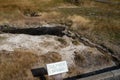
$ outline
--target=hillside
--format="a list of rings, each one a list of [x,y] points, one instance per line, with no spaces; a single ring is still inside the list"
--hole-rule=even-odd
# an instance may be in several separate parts
[[[81,0],[76,4],[75,2],[64,0],[21,0],[3,0],[5,1],[0,1],[0,24],[2,25],[7,24],[17,26],[23,27],[26,25],[38,25],[50,23],[55,23],[68,25],[71,29],[88,38],[94,42],[112,49],[115,54],[119,54],[120,40],[120,5],[119,7],[120,1],[118,0],[104,0],[107,2],[105,2],[102,0],[86,0],[88,1]]]
[[[21,77],[22,77],[23,80],[34,80],[30,71],[29,70],[34,67],[46,66],[45,65],[46,63],[57,62],[57,61],[66,60],[69,62],[69,66],[74,65],[74,66],[69,68],[71,72],[65,74],[64,78],[71,76],[73,76],[91,71],[96,70],[110,66],[116,65],[116,60],[119,64],[120,58],[120,0],[75,0],[77,1],[71,0],[0,0],[0,69],[3,71],[0,71],[1,77],[0,75],[0,80],[9,80],[9,79],[13,80],[17,77],[19,78],[15,80],[20,80]],[[38,27],[45,27],[47,30],[50,34],[43,34],[45,33],[41,31],[42,35],[32,35],[31,30],[30,32],[31,34],[25,34],[28,32],[21,32],[21,30],[19,34],[15,34],[20,31],[18,30],[25,29],[34,29]],[[46,27],[50,27],[57,26],[59,26],[57,27],[64,26],[67,30],[68,32],[62,36],[54,35],[50,35],[52,34],[56,34],[51,32]],[[14,69],[9,69],[10,67],[14,67]],[[69,32],[73,32],[70,35],[69,34],[68,36]],[[69,52],[70,53],[68,58],[67,56]],[[82,70],[80,73],[78,69]],[[14,32],[14,33],[10,32],[10,30]],[[72,71],[73,68],[76,71]],[[26,73],[24,74],[20,74],[24,72]],[[6,78],[5,75],[9,75]],[[60,31],[55,31],[56,33]],[[27,59],[29,61],[24,61]],[[87,66],[92,66],[88,68]],[[48,50],[44,49],[47,48]],[[51,57],[49,56],[52,55]]]

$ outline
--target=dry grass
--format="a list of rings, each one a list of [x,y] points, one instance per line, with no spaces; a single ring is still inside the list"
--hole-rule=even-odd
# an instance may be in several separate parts
[[[80,45],[80,44],[79,40],[74,40],[71,42],[75,45]]]
[[[58,53],[53,51],[51,52],[49,52],[45,54],[40,56],[40,63],[39,61],[40,65],[41,66],[46,66],[46,64],[57,62],[61,61],[62,60],[62,56]],[[46,75],[46,80],[54,80],[53,76],[50,76]]]
[[[66,74],[67,77],[74,76],[79,74],[83,74],[84,73],[93,71],[97,70],[101,68],[105,68],[107,66],[113,65],[112,62],[111,57],[107,55],[104,55],[98,52],[94,53],[94,50],[96,49],[92,49],[90,50],[84,50],[81,52],[82,51],[78,52],[80,51],[75,51],[74,54],[74,64],[71,66],[69,66],[69,71],[67,75]]]
[[[86,25],[81,25],[77,24],[77,27],[71,27],[72,29],[76,31],[80,34],[86,37],[95,43],[101,44],[105,46],[106,46],[112,50],[113,50],[114,53],[116,53],[115,56],[116,54],[119,55],[120,37],[120,32],[119,34],[120,30],[120,26],[119,28],[120,24],[119,19],[115,20],[114,18],[107,18],[97,17],[99,18],[95,18],[95,20],[91,20],[88,24],[87,22]],[[74,24],[71,26],[74,26],[75,22]]]
[[[66,40],[62,38],[58,38],[57,41],[59,41],[61,44],[66,45],[67,45],[67,44]]]
[[[71,28],[74,30],[78,29],[79,26],[81,28],[81,30],[85,30],[89,28],[86,26],[90,21],[90,20],[84,17],[77,15],[72,15],[74,16],[70,16],[69,15],[68,20],[71,20],[73,24],[72,24]]]
[[[81,65],[85,64],[86,62],[85,61],[85,57],[81,54],[77,54],[79,53],[75,52],[75,56],[74,59],[76,64],[80,66]]]
[[[38,78],[34,78],[31,71],[32,68],[45,67],[46,67],[46,64],[51,63],[58,62],[62,60],[62,58],[60,54],[56,52],[49,52],[43,55],[39,55],[39,56],[34,54],[32,51],[24,50],[19,49],[21,50],[16,50],[13,52],[1,51],[0,54],[0,75],[1,73],[0,78],[0,80],[39,80]],[[50,77],[46,76],[47,80],[53,80],[53,77]]]
[[[89,38],[95,42],[97,42],[101,44],[103,43],[106,44],[105,42],[109,42],[108,43],[108,45],[112,45],[111,42],[115,45],[117,44],[118,46],[120,43],[120,32],[120,14],[120,6],[117,4],[112,4],[96,2],[93,0],[79,0],[81,1],[79,6],[74,7],[74,4],[68,3],[67,4],[65,0],[25,0],[1,0],[0,3],[0,24],[8,23],[8,24],[13,22],[11,21],[14,21],[13,25],[14,24],[16,23],[21,25],[22,23],[29,24],[31,23],[36,24],[41,22],[42,23],[50,23],[52,22],[57,23],[68,24],[70,27],[72,22],[72,29]],[[33,13],[40,13],[40,16],[37,18],[26,17],[25,15],[27,14],[31,14]],[[113,2],[110,3],[120,3],[120,1],[118,0],[109,0]],[[67,5],[67,9],[66,7],[59,8],[57,7],[61,6],[63,5]],[[107,46],[111,48],[112,48],[112,46]],[[120,51],[114,51],[118,53]],[[72,5],[69,6],[69,4],[70,4]]]
[[[9,24],[13,22],[14,21],[17,23],[21,22],[20,26],[23,22],[27,24],[31,23],[35,24],[42,21],[46,23],[47,22],[54,22],[58,23],[67,24],[69,25],[71,29],[88,38],[94,42],[105,45],[106,46],[114,51],[118,57],[119,59],[120,57],[119,53],[120,51],[120,10],[120,6],[118,5],[111,4],[107,4],[96,2],[92,0],[82,0],[82,4],[81,2],[79,6],[75,6],[76,7],[75,9],[73,4],[67,3],[63,1],[65,0],[0,0],[0,24],[8,23]],[[32,75],[30,71],[32,65],[36,63],[38,58],[40,66],[44,66],[48,63],[57,62],[61,60],[61,56],[59,53],[53,52],[49,52],[46,54],[39,56],[39,59],[33,52],[27,51],[18,51],[20,50],[9,53],[1,52],[0,53],[0,80],[34,80]],[[83,68],[85,68],[94,66],[98,66],[102,65],[107,64],[111,61],[110,57],[100,54],[102,55],[97,55],[90,52],[83,51],[83,53],[76,53],[75,56],[74,61],[75,59],[75,64],[82,68],[80,69],[79,70],[84,71]],[[77,67],[70,67],[69,75],[67,76],[78,74],[78,70],[75,68],[79,68]],[[35,12],[36,13],[40,13],[40,16],[36,18],[34,17],[29,17],[25,15],[27,14],[31,14]],[[57,40],[65,46],[67,43],[64,39],[59,39]],[[67,6],[66,8],[57,8],[62,5]],[[76,41],[73,41],[73,44],[78,45],[76,44],[80,44]],[[73,6],[73,7],[70,8],[70,6]]]
[[[18,50],[10,53],[8,52],[0,52],[0,80],[29,80],[27,79],[33,80],[33,77],[30,71],[30,70],[32,66],[37,60],[37,58],[32,52],[28,51],[20,51]]]
[[[90,7],[85,6],[85,5],[81,7],[77,8],[61,8],[60,10],[63,15],[67,16],[68,21],[68,25],[70,21],[72,23],[71,28],[71,30],[75,31],[82,35],[82,36],[86,37],[92,41],[92,42],[96,43],[101,44],[109,48],[114,52],[116,56],[119,56],[120,49],[119,51],[120,44],[119,46],[120,42],[120,29],[119,25],[120,27],[120,21],[119,23],[120,19],[120,10],[119,12],[120,7],[118,5],[114,5],[112,4],[113,7],[111,9],[111,4],[106,4],[97,2],[97,3],[95,2],[91,2],[95,4],[91,5],[87,5]],[[86,2],[85,4],[87,4]]]
[[[41,55],[41,60],[43,61],[44,65],[50,63],[58,62],[62,60],[62,58],[60,54],[56,52],[48,52],[47,54],[43,55]]]
[[[90,50],[92,51],[85,51],[79,52],[75,52],[74,56],[75,55],[74,59],[75,61],[75,63],[76,65],[82,68],[86,68],[94,66],[93,68],[99,66],[109,65],[110,64],[112,60],[110,59],[112,58],[107,55],[105,55],[98,53],[94,53],[94,50]]]
[[[55,11],[52,11],[48,12],[42,12],[40,13],[41,17],[40,15],[41,20],[46,21],[49,23],[50,22],[51,23],[56,21],[60,19],[61,19],[62,16],[60,12]]]

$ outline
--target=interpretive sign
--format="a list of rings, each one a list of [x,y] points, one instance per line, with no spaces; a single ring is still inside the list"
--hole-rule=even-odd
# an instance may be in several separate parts
[[[58,74],[68,72],[68,68],[67,63],[66,61],[60,61],[62,62],[50,63],[52,64],[47,64],[47,68],[48,74],[49,76]]]

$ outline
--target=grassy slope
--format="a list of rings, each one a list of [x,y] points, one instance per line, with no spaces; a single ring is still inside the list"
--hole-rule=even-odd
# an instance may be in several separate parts
[[[117,4],[111,4],[95,2],[94,0],[86,0],[88,1],[81,0],[79,7],[75,8],[74,8],[73,4],[69,3],[67,3],[63,0],[5,0],[1,0],[0,3],[0,23],[9,23],[10,21],[14,21],[21,20],[25,19],[25,14],[30,14],[35,12],[35,13],[39,12],[43,12],[41,19],[46,21],[47,20],[51,22],[51,21],[59,23],[62,23],[69,24],[69,22],[73,21],[72,28],[72,29],[89,38],[95,42],[100,43],[98,44],[103,44],[112,49],[114,48],[116,49],[114,49],[116,53],[119,53],[120,39],[120,10],[120,6]],[[113,3],[117,1],[117,2],[120,2],[119,0],[118,1],[111,0]],[[31,22],[30,23],[35,20],[30,18]],[[71,8],[67,8],[70,6],[72,6]],[[59,6],[63,8],[58,8]],[[74,21],[71,19],[75,19]],[[89,20],[88,22],[86,21]]]
[[[60,23],[64,24],[71,25],[71,29],[78,32],[78,33],[83,35],[88,38],[97,43],[104,45],[108,47],[116,52],[118,57],[120,58],[120,54],[118,55],[118,54],[120,51],[119,49],[120,45],[120,6],[118,5],[95,2],[92,0],[84,0],[82,1],[86,1],[80,5],[76,8],[73,4],[64,3],[63,0],[0,0],[0,24],[8,23],[14,21],[22,20],[26,20],[24,14],[34,12],[42,12],[41,16],[39,17],[43,19],[48,20],[48,22],[53,22]],[[1,73],[0,78],[2,80],[6,80],[10,79],[13,80],[17,78],[19,80],[22,78],[24,79],[22,80],[29,80],[27,79],[34,80],[31,73],[26,70],[31,69],[31,65],[36,62],[38,61],[38,57],[31,52],[27,51],[15,51],[14,54],[10,54],[10,55],[0,52],[0,75]],[[47,61],[48,55],[44,56],[44,55],[39,59],[45,60],[47,60],[42,62],[44,62],[49,63]],[[60,61],[55,59],[60,59],[55,57],[55,58],[54,62],[55,61]],[[63,8],[58,8],[59,6]],[[76,57],[81,57],[77,55]],[[0,39],[4,39],[2,38],[0,38]],[[48,60],[49,61],[53,59]],[[67,7],[69,6],[70,8]],[[72,25],[71,23],[72,21]]]
[[[0,22],[2,23],[17,20],[21,20],[25,19],[25,18],[24,14],[28,14],[34,12],[42,12],[41,16],[42,20],[49,20],[48,22],[52,21],[54,22],[66,24],[71,25],[71,28],[72,29],[85,36],[97,43],[104,45],[114,50],[115,53],[119,53],[120,51],[119,49],[120,45],[120,6],[117,4],[111,4],[95,2],[94,0],[80,0],[83,2],[81,3],[80,3],[79,7],[75,8],[73,4],[69,3],[67,3],[63,0],[5,0],[1,0],[0,3]],[[109,0],[113,2],[112,3],[116,2],[120,2],[119,0]],[[69,8],[67,8],[71,6],[73,7]],[[58,7],[62,7],[63,8],[58,8]],[[73,23],[71,24],[71,20]]]

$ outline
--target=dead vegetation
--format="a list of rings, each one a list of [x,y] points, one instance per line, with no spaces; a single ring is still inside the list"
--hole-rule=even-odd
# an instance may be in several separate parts
[[[95,66],[108,65],[110,64],[112,60],[111,61],[111,57],[98,53],[94,53],[94,51],[92,50],[90,51],[86,51],[78,52],[74,52],[75,58],[74,56],[75,63],[76,65],[82,68],[86,68]]]
[[[39,80],[38,78],[34,78],[30,70],[38,63],[40,64],[39,67],[42,66],[40,67],[44,67],[47,65],[45,64],[56,62],[61,61],[61,55],[59,53],[55,52],[48,52],[47,54],[41,55],[40,56],[36,55],[32,52],[27,50],[16,50],[13,52],[1,51],[0,54],[0,75],[1,73],[0,78],[0,80]],[[47,77],[48,79],[46,80],[54,79],[51,77]]]
[[[62,0],[16,0],[0,0],[0,24],[9,24],[11,23],[20,25],[27,24],[35,24],[39,23],[43,24],[50,23],[57,23],[64,24],[70,26],[71,30],[78,32],[81,35],[91,40],[92,42],[104,45],[112,50],[119,59],[120,57],[120,29],[120,6],[115,4],[107,4],[96,2],[92,0],[80,0],[83,1],[79,4],[81,5],[76,6],[70,2],[71,3],[67,3]],[[12,54],[8,54],[0,52],[0,80],[21,80],[21,78],[24,80],[32,80],[33,78],[31,74],[32,73],[28,71],[37,60],[37,56],[32,53],[34,52],[24,51],[14,51],[16,52],[12,52]],[[90,52],[84,52],[80,53],[75,53],[75,64],[79,66],[80,67],[86,67],[88,66],[93,67],[91,66],[107,65],[111,60],[111,58],[105,55],[102,55],[94,54]],[[48,52],[47,54],[43,55],[42,54],[39,58],[41,65],[45,65],[45,63],[49,63],[59,61],[61,60],[61,55],[55,52]],[[74,66],[70,68],[70,72],[68,72],[72,75],[79,73]],[[58,41],[65,46],[67,43],[65,40],[60,38]],[[60,8],[58,7],[63,5],[67,5],[67,8],[64,7]],[[73,41],[73,44],[78,45],[78,41]],[[38,15],[40,15],[36,17],[34,16],[30,16],[33,14]],[[116,0],[112,0],[110,1],[114,1]],[[115,1],[119,2],[119,0]],[[82,69],[81,69],[81,70],[85,71]]]
[[[32,53],[34,52],[17,50],[13,52],[6,52],[4,51],[0,52],[0,80],[16,80],[14,79],[18,80],[22,80],[20,79],[24,80],[28,80],[28,79],[32,80],[33,78],[32,74],[31,74],[30,70],[33,65],[37,60],[37,57]]]
[[[58,38],[57,41],[58,41],[65,46],[66,44],[67,46],[67,41],[66,40],[62,38]]]
[[[80,44],[79,40],[74,40],[71,42],[75,45],[80,45]]]
[[[62,59],[61,55],[59,53],[55,52],[49,52],[45,54],[40,56],[42,61],[43,61],[44,64],[52,63],[61,61]]]

